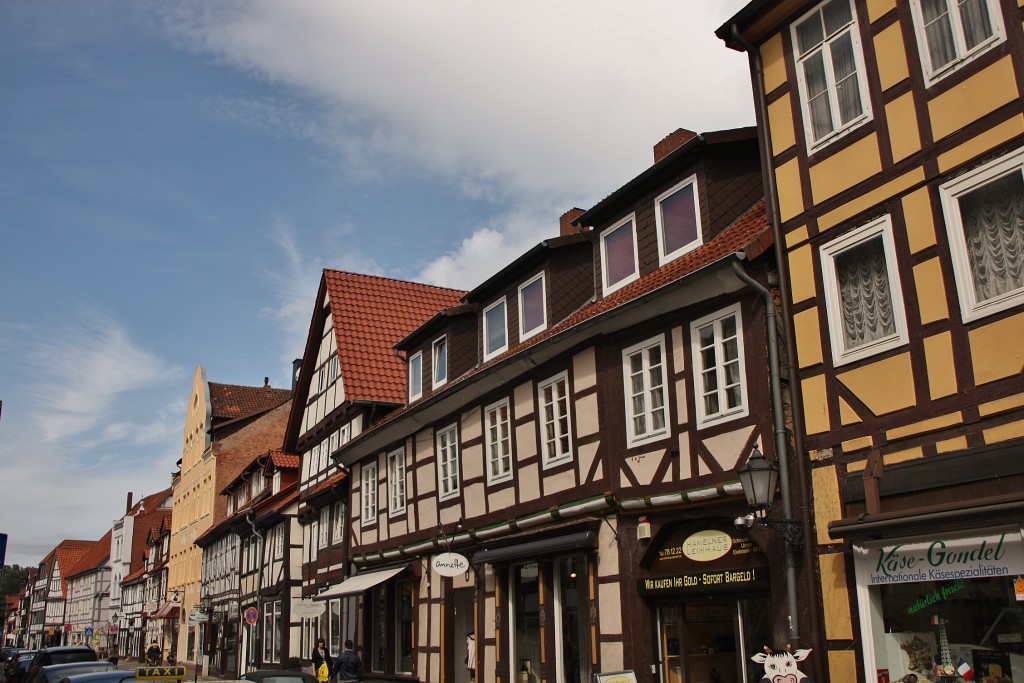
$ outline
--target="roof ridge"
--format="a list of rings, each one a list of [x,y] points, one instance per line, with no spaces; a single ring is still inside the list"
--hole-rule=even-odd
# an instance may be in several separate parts
[[[460,292],[464,293],[468,290],[457,288],[447,287],[439,285],[381,275],[366,273],[359,273],[350,271],[328,268],[324,268],[323,271],[345,276],[350,276],[366,278],[371,278],[393,282],[418,286],[453,292]]]

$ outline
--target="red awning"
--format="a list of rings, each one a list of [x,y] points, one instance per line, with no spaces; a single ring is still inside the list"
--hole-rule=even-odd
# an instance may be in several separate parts
[[[168,601],[155,612],[150,618],[155,619],[165,619],[178,618],[180,611],[180,607],[178,604]]]

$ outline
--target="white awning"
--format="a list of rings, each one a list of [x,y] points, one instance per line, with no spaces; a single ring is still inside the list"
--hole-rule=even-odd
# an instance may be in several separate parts
[[[407,564],[376,571],[359,573],[346,579],[339,584],[318,595],[313,597],[317,600],[321,600],[358,593],[373,587],[397,575],[406,568]]]

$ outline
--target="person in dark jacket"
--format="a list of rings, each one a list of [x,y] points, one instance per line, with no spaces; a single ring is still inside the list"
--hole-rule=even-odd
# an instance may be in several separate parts
[[[313,651],[311,656],[313,664],[313,673],[317,678],[320,683],[325,683],[333,678],[334,670],[334,663],[326,648],[324,638],[319,638]]]
[[[352,639],[347,639],[344,644],[344,650],[337,660],[336,667],[340,683],[352,683],[364,680],[363,676],[361,659],[353,650],[354,647]]]

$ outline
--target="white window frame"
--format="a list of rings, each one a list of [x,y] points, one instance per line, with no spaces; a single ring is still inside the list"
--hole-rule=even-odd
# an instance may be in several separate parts
[[[332,544],[336,545],[342,542],[344,538],[344,526],[345,522],[344,515],[344,504],[340,501],[333,503],[332,510],[333,521],[332,536]]]
[[[961,310],[961,317],[964,322],[971,322],[1024,303],[1024,288],[1004,293],[998,297],[978,303],[959,206],[960,197],[1014,172],[1024,174],[1024,149],[1020,149],[939,186],[939,190],[951,252],[954,273]]]
[[[795,66],[798,85],[799,100],[808,152],[812,153],[828,145],[871,120],[873,116],[867,82],[862,45],[859,34],[858,15],[853,0],[847,0],[850,4],[852,20],[849,28],[857,71],[857,80],[862,110],[861,114],[844,125],[837,120],[838,105],[836,93],[836,85],[833,81],[834,73],[828,51],[824,50],[826,57],[825,67],[828,84],[827,90],[833,118],[833,130],[815,142],[813,124],[808,99],[802,59],[799,53],[797,26],[813,15],[820,12],[831,0],[826,0],[791,24],[792,56]]]
[[[394,516],[406,513],[406,483],[405,452],[404,448],[399,448],[390,452],[387,457],[388,469],[389,514]]]
[[[857,228],[822,246],[820,254],[826,308],[833,363],[837,367],[903,346],[908,342],[907,326],[890,216],[885,215]],[[834,259],[847,250],[879,236],[882,238],[892,299],[895,332],[890,336],[850,349],[845,348],[841,296]]]
[[[627,446],[631,447],[666,438],[670,433],[670,417],[668,401],[669,395],[669,377],[667,361],[665,335],[662,334],[623,349],[622,356],[624,411],[626,423]],[[643,365],[645,404],[646,408],[644,414],[650,424],[652,413],[647,396],[652,389],[647,384],[647,375],[649,367],[647,350],[659,346],[661,353],[662,381],[661,385],[662,401],[662,408],[664,412],[664,427],[656,432],[650,429],[644,434],[636,434],[632,408],[631,377],[629,357],[641,352],[643,359]]]
[[[505,398],[484,407],[485,464],[488,484],[495,484],[505,482],[512,478],[512,420],[510,402]],[[503,440],[499,438],[496,443],[492,438],[492,429],[496,427],[500,430],[503,425],[495,423],[493,416],[499,413],[503,407],[505,411],[504,429],[507,437]],[[498,454],[499,472],[495,475],[493,465],[495,459],[494,450],[496,445],[500,447],[504,440],[504,450]]]
[[[278,525],[275,529],[274,559],[282,559],[284,554],[284,540],[285,530],[282,525]]]
[[[408,389],[409,401],[414,401],[421,397],[423,392],[423,359],[422,352],[417,352],[409,358],[408,367]]]
[[[690,325],[690,336],[692,371],[693,376],[697,427],[701,428],[747,416],[749,412],[749,386],[746,379],[745,368],[746,363],[743,320],[741,307],[738,302],[694,321]],[[702,374],[705,370],[702,359],[699,330],[710,324],[714,324],[716,355],[716,364],[715,368],[720,406],[725,406],[723,396],[726,385],[722,364],[720,347],[722,342],[721,321],[728,318],[735,318],[737,334],[736,338],[739,367],[739,383],[742,393],[742,400],[739,406],[731,408],[723,408],[715,414],[707,414],[703,400],[704,391]]]
[[[694,174],[661,194],[655,199],[656,232],[659,250],[659,264],[664,265],[700,247],[703,242],[703,230],[698,192],[699,188],[696,175]],[[664,221],[661,203],[690,185],[693,186],[694,209],[697,232],[695,240],[682,246],[671,252],[666,252],[666,242],[664,234]]]
[[[272,494],[276,494],[281,491],[282,479],[282,470],[276,470],[273,475],[272,480]]]
[[[542,465],[544,469],[561,464],[571,459],[573,455],[572,401],[570,391],[570,386],[567,371],[563,371],[537,384],[538,424],[542,458]],[[556,412],[553,419],[556,434],[554,439],[555,447],[552,452],[545,435],[547,424],[545,413],[547,406],[544,398],[545,388],[561,383],[564,387],[564,394],[562,401],[565,410],[564,419],[567,432],[563,434],[559,431],[558,426],[561,422],[562,415],[558,413],[559,401],[552,402]],[[568,439],[568,449],[562,453],[560,446],[563,437]]]
[[[636,216],[634,212],[602,231],[599,238],[600,248],[602,280],[602,291],[605,296],[618,290],[639,279],[639,269],[636,221]],[[608,276],[607,257],[605,245],[607,236],[625,226],[629,222],[632,235],[633,250],[633,274],[615,283],[609,283]]]
[[[370,462],[363,465],[360,472],[361,493],[362,497],[361,504],[361,512],[360,524],[364,527],[376,524],[378,512],[377,499],[378,492],[377,467],[377,462]]]
[[[499,355],[508,349],[509,341],[509,336],[507,320],[508,316],[506,297],[503,296],[483,309],[482,325],[483,335],[482,341],[483,353],[483,357],[485,361],[489,360]],[[502,320],[502,328],[504,332],[504,345],[494,349],[488,349],[489,332],[488,313],[500,305],[503,311]]]
[[[318,538],[318,551],[327,547],[329,543],[330,525],[330,506],[325,506],[320,509],[319,515]]]
[[[431,348],[432,368],[432,388],[436,389],[444,385],[448,379],[448,352],[447,337],[443,336],[433,341]],[[445,372],[442,376],[438,376],[438,357],[443,352]]]
[[[952,27],[957,54],[950,62],[936,69],[932,68],[930,51],[925,30],[925,22],[920,0],[911,0],[910,5],[920,58],[926,86],[931,86],[950,74],[958,70],[1005,40],[1006,36],[1001,9],[997,0],[982,0],[987,8],[992,28],[992,35],[972,49],[967,50],[959,13],[955,6],[950,8],[950,3],[956,5],[956,0],[946,0]]]
[[[437,468],[439,500],[448,500],[456,497],[460,494],[459,449],[457,424],[452,424],[436,431],[435,438],[435,445],[437,456]],[[443,473],[445,464],[449,465],[451,474],[446,478]],[[442,438],[446,439],[447,447],[442,446]]]
[[[547,328],[546,280],[545,274],[542,270],[541,272],[520,284],[518,288],[519,322],[519,327],[520,341],[523,341],[538,334]],[[525,328],[524,304],[523,293],[524,289],[539,281],[541,284],[541,314],[542,319],[539,325],[530,329]]]

